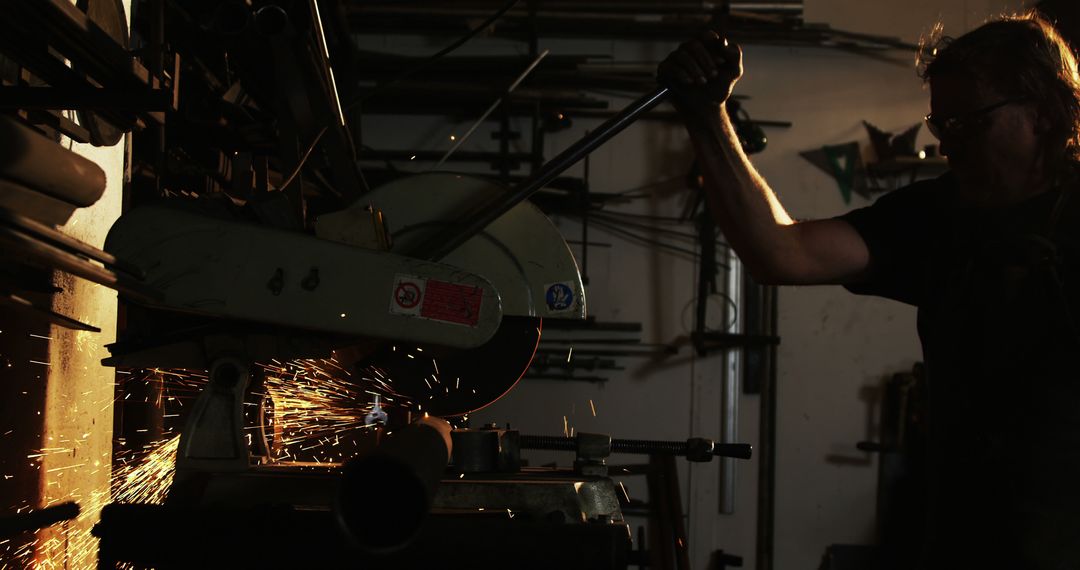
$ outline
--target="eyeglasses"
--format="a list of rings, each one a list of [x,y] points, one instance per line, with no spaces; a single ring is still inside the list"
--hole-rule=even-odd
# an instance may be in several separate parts
[[[933,114],[927,114],[924,119],[931,134],[940,140],[944,136],[959,138],[963,138],[973,127],[985,124],[984,118],[990,113],[1004,106],[1025,100],[1015,98],[1005,100],[974,111],[950,117],[939,118]]]

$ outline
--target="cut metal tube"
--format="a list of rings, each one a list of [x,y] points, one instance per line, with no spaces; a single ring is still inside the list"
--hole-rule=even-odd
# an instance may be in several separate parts
[[[404,548],[416,537],[431,507],[437,487],[445,472],[452,450],[449,424],[439,419],[426,417],[418,422],[393,430],[374,452],[345,462],[339,491],[334,507],[336,518],[341,529],[354,544],[366,552],[387,553]]]
[[[160,292],[136,279],[95,265],[87,260],[56,245],[39,239],[6,226],[0,225],[0,245],[10,246],[15,259],[46,269],[57,269],[116,290],[133,300],[150,303],[159,302],[162,296]]]
[[[106,174],[97,164],[61,146],[27,126],[13,119],[0,116],[0,140],[4,141],[5,152],[0,158],[0,177],[6,178],[57,199],[79,207],[86,207],[94,204],[104,192],[106,184]]]
[[[445,230],[437,232],[405,254],[434,261],[441,259],[479,233],[487,226],[550,182],[595,149],[630,125],[641,115],[653,108],[667,97],[669,91],[668,87],[659,87],[654,91],[639,98],[585,137],[581,139],[542,166],[534,175],[509,192],[477,208],[458,223],[449,225]]]
[[[0,225],[5,225],[32,237],[49,243],[63,250],[79,255],[125,272],[137,278],[142,279],[144,275],[144,271],[134,264],[121,260],[110,254],[60,232],[47,225],[0,207]]]
[[[53,324],[73,330],[81,330],[91,332],[101,332],[101,328],[75,320],[65,315],[52,311],[50,307],[35,304],[29,300],[12,293],[0,293],[0,305],[22,312],[32,314],[37,317],[42,318]]]

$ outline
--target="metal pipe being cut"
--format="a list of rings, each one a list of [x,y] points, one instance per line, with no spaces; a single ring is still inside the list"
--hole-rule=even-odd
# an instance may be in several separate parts
[[[352,542],[367,552],[380,553],[392,552],[405,547],[416,537],[431,507],[433,498],[450,458],[452,448],[449,424],[440,418],[427,417],[405,427],[394,429],[372,453],[348,461],[344,466],[340,487],[334,507],[339,526]]]

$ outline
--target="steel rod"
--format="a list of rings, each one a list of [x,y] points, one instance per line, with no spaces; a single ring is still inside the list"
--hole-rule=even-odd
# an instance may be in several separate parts
[[[723,354],[723,365],[721,377],[721,442],[726,443],[736,443],[738,438],[740,390],[739,386],[748,352],[744,350],[726,350]],[[745,325],[738,321],[746,315],[737,309],[745,306],[741,284],[743,270],[732,250],[721,250],[720,255],[728,269],[722,281],[723,291],[728,298],[734,300],[733,304],[724,303],[723,323],[731,322],[733,326],[730,330],[736,334],[745,331]],[[734,460],[726,459],[721,461],[720,500],[720,511],[724,514],[735,514],[737,491],[736,481],[737,464]]]
[[[549,50],[543,50],[509,86],[481,115],[472,125],[455,143],[430,169],[439,168],[473,133],[503,102],[549,53]]]
[[[633,123],[639,116],[648,111],[665,99],[668,94],[668,88],[661,87],[639,98],[585,137],[573,144],[543,166],[532,176],[511,191],[477,208],[462,220],[436,233],[406,254],[415,257],[438,261],[479,233],[487,226],[571,167],[588,154]]]
[[[758,475],[756,550],[757,569],[762,570],[772,570],[774,566],[775,542],[775,522],[777,411],[778,386],[776,366],[776,346],[772,345],[767,350],[767,372],[761,387],[759,428],[760,444]],[[778,293],[776,287],[769,287],[766,292],[767,300],[765,317],[768,323],[767,333],[775,335],[778,326],[777,307]]]
[[[689,441],[634,440],[630,439],[611,439],[611,453],[687,455],[690,448]],[[520,435],[520,448],[525,449],[532,449],[573,451],[577,449],[578,441],[576,437]],[[713,445],[712,452],[713,456],[747,459],[752,458],[752,447],[748,444],[730,444],[721,443]]]

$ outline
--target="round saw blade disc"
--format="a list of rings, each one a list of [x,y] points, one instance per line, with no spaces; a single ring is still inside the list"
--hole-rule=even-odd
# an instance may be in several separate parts
[[[505,316],[495,335],[483,345],[470,349],[450,349],[443,347],[398,343],[387,343],[356,366],[362,381],[375,392],[383,393],[398,405],[440,417],[458,416],[478,410],[496,401],[513,388],[530,366],[539,342],[543,320],[537,317]]]

